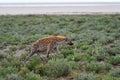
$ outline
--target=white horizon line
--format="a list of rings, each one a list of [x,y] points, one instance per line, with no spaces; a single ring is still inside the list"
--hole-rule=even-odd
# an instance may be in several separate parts
[[[3,2],[1,3],[0,1],[0,4],[107,4],[105,3],[114,4],[120,4],[120,0],[119,2]]]

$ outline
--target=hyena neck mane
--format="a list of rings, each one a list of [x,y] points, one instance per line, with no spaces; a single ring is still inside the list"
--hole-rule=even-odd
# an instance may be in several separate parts
[[[50,37],[46,37],[48,38],[57,43],[57,44],[61,44],[65,42],[67,39],[65,36],[48,36]]]
[[[55,36],[56,41],[59,42],[65,42],[67,38],[64,36]]]

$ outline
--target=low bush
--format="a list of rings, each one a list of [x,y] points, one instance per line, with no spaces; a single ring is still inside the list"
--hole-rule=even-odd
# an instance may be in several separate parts
[[[16,74],[9,74],[8,76],[7,74],[6,80],[25,80],[23,77],[19,76]]]
[[[67,55],[67,60],[70,61],[74,61],[75,60],[75,56],[73,55],[69,55],[68,57]]]
[[[80,66],[80,63],[78,62],[73,61],[69,61],[68,63],[72,69],[73,70],[79,70]]]
[[[102,75],[102,80],[119,80],[120,78],[114,77],[109,75],[105,75],[104,78]]]
[[[5,68],[1,69],[0,74],[2,76],[6,76],[8,74],[14,73],[16,69],[16,67],[13,67],[12,66]]]
[[[88,45],[83,45],[79,48],[82,50],[86,50],[90,48],[90,46]]]
[[[26,45],[20,45],[19,48],[20,50],[26,48]]]
[[[23,76],[24,76],[31,71],[26,67],[21,67],[21,68],[18,73],[18,75]]]
[[[8,60],[6,59],[2,59],[0,63],[0,64],[2,67],[6,67],[10,66],[10,64]]]
[[[110,64],[104,63],[95,62],[91,62],[85,65],[85,69],[88,71],[96,72],[97,73],[101,73],[99,72],[105,73],[110,70],[112,66]]]
[[[21,62],[19,58],[14,56],[13,58],[13,55],[9,55],[9,53],[4,60],[3,58],[1,61],[1,64],[3,67],[14,66],[18,68],[19,68],[23,65],[22,60]]]
[[[5,59],[3,58],[7,57],[7,54],[2,52],[0,52],[0,60]]]
[[[99,41],[98,39],[99,43],[100,43],[104,45],[106,45],[114,42],[114,38],[110,36],[104,35],[106,34],[101,33],[101,35],[99,35]]]
[[[96,61],[96,57],[92,56],[89,54],[84,54],[83,56],[83,60],[88,62],[95,61]]]
[[[91,62],[85,65],[85,69],[88,71],[92,71],[97,73],[100,72],[101,68],[101,64],[100,64],[97,62]]]
[[[34,72],[41,75],[44,75],[44,65],[43,64],[39,64],[34,67]]]
[[[56,59],[58,60],[50,60],[44,67],[44,75],[46,75],[50,77],[54,77],[67,76],[71,71],[71,67],[67,61],[65,60],[60,60]]]
[[[7,44],[8,43],[5,42],[1,43],[0,48],[1,49],[2,49],[6,48]],[[0,35],[0,38],[4,37]],[[1,39],[0,41],[2,41]]]
[[[103,60],[108,56],[110,55],[106,52],[105,48],[100,45],[96,44],[94,45],[93,56],[96,57],[97,60],[99,61]]]
[[[26,66],[28,69],[33,70],[36,68],[34,67],[41,63],[41,60],[39,56],[34,56],[30,58],[29,61]]]
[[[102,63],[102,67],[103,71],[102,69],[103,72],[108,72],[112,67],[112,65],[108,63]]]
[[[68,61],[76,61],[77,62],[83,60],[83,58],[84,54],[80,53],[76,53],[73,55],[69,55],[66,57]]]
[[[80,74],[72,80],[101,80],[99,79],[95,76],[95,75],[91,73],[92,74],[88,73],[90,74],[85,73],[81,73],[83,74]]]
[[[119,54],[120,54],[119,48],[120,49],[119,47],[118,49],[114,47],[109,47],[107,48],[106,49],[107,53],[112,56]]]
[[[60,52],[62,53],[61,54],[65,55],[63,56],[66,57],[69,55],[74,55],[74,51],[72,50],[64,50]]]
[[[11,47],[8,49],[12,52],[16,51],[17,49],[17,47]]]
[[[111,64],[116,65],[120,64],[120,56],[118,55],[114,56],[111,56],[106,58],[106,62],[107,62]]]
[[[25,79],[28,80],[43,80],[43,78],[38,74],[36,74],[32,72],[28,73],[27,72]]]
[[[111,74],[111,76],[120,78],[120,68],[114,68],[116,69],[111,69],[109,73],[110,76]]]
[[[1,76],[0,75],[0,80],[6,80],[6,78],[5,78]]]

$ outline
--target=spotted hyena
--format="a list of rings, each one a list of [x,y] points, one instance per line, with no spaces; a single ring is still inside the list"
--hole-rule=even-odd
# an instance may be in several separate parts
[[[25,60],[25,63],[27,61],[29,57],[30,57],[35,53],[37,53],[40,57],[40,53],[46,52],[47,56],[48,57],[49,57],[49,53],[50,54],[52,50],[56,51],[57,54],[60,54],[60,52],[58,48],[58,45],[61,44],[65,43],[69,45],[73,45],[72,41],[66,37],[64,36],[51,36],[44,38],[40,39],[33,43],[30,49],[30,53]]]

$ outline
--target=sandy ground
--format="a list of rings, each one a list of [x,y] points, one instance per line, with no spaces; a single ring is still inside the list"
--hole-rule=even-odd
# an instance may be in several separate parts
[[[120,5],[111,6],[109,5],[107,6],[42,6],[34,7],[36,6],[30,7],[32,6],[22,7],[23,6],[15,7],[16,6],[12,7],[4,7],[6,6],[2,7],[0,5],[0,15],[19,15],[23,14],[21,15],[32,14],[120,14]]]

